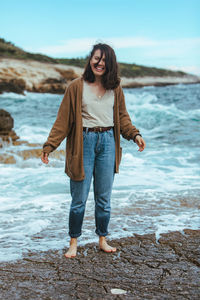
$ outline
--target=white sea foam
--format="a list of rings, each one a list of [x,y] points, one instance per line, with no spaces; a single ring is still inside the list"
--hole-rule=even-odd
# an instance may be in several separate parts
[[[10,92],[11,93],[5,92],[2,94],[0,94],[0,99],[15,99],[19,100],[20,99],[24,99],[26,97],[26,93],[23,95],[18,94]]]
[[[183,229],[188,228],[199,229],[200,223],[200,217],[198,212],[185,212],[178,215],[170,214],[164,215],[157,217],[157,228],[155,234],[156,232],[156,238],[157,242],[161,236],[161,234],[170,232],[175,231],[179,231],[183,233]]]
[[[21,140],[25,140],[31,143],[44,143],[44,141],[46,138],[48,134],[48,130],[44,128],[39,127],[35,126],[23,125],[16,129],[18,135],[19,135]]]
[[[34,220],[36,221],[29,220],[31,221],[27,224],[26,225],[27,234],[29,235],[33,235],[37,233],[38,233],[44,229],[50,224],[50,220],[46,219],[47,220],[42,219],[44,220]]]

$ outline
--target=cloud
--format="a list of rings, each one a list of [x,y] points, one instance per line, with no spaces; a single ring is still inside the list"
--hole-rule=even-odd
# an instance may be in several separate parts
[[[83,53],[83,52],[88,53],[91,49],[94,44],[99,42],[103,43],[107,43],[116,49],[128,48],[141,47],[149,47],[156,46],[158,42],[147,38],[137,37],[123,37],[119,38],[113,37],[110,38],[102,38],[98,39],[94,38],[87,38],[71,39],[64,41],[61,42],[60,45],[51,45],[42,47],[35,49],[31,49],[32,51],[37,52],[43,53],[49,55],[56,55],[65,54],[65,55],[73,53],[75,54],[80,52]],[[29,50],[30,52],[30,49],[26,49]]]
[[[91,49],[94,44],[99,42],[103,43],[107,43],[112,46],[112,47],[117,49],[137,47],[149,47],[156,46],[156,41],[150,39],[138,37],[124,37],[114,38],[110,37],[112,38],[100,39],[92,38],[88,38],[72,39],[65,41],[62,42],[61,45],[55,45],[42,47],[37,50],[39,52],[51,55],[58,55],[64,53],[66,54],[71,53],[87,52]]]
[[[185,55],[195,55],[199,57],[200,39],[200,38],[184,38],[186,39],[166,40],[162,40],[157,43],[156,47],[150,47],[144,51],[147,56],[154,57],[161,57],[165,58],[174,57],[181,58]]]
[[[200,38],[191,38],[168,40],[159,40],[151,39],[144,37],[112,37],[108,38],[104,38],[100,39],[92,38],[83,38],[71,39],[61,42],[60,45],[51,45],[40,48],[34,51],[44,53],[50,55],[58,55],[63,54],[65,55],[73,53],[75,55],[79,53],[88,53],[91,49],[92,45],[98,42],[104,42],[110,44],[115,50],[119,49],[132,48],[140,48],[142,49],[151,55],[160,55],[158,56],[165,55],[163,56],[170,55],[176,55],[188,51],[192,49],[200,47]]]
[[[120,37],[118,38],[111,38],[107,39],[107,42],[110,44],[112,44],[114,48],[126,48],[143,47],[156,47],[154,46],[158,45],[158,41],[155,40],[142,37]]]
[[[89,51],[92,46],[96,41],[94,38],[82,38],[80,39],[72,39],[65,41],[62,42],[61,45],[54,45],[42,47],[38,49],[38,52],[40,52],[51,55],[56,55],[63,54],[63,53],[67,55],[68,53],[72,53],[76,54],[76,53]]]

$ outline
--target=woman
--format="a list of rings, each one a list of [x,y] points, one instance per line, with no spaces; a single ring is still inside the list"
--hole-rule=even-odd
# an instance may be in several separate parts
[[[108,232],[108,225],[110,217],[110,200],[113,181],[114,177],[114,173],[118,173],[121,158],[120,137],[120,133],[128,140],[133,140],[139,147],[139,151],[143,151],[145,147],[145,143],[138,129],[132,125],[131,121],[126,109],[123,91],[119,84],[120,80],[118,76],[118,67],[114,51],[109,45],[101,43],[94,45],[90,55],[82,77],[72,81],[66,91],[58,112],[57,118],[52,128],[47,141],[43,147],[43,152],[41,158],[44,164],[48,164],[48,154],[55,150],[66,136],[67,137],[66,150],[66,160],[65,171],[70,178],[70,188],[72,199],[69,217],[69,234],[71,238],[69,249],[65,255],[68,258],[75,257],[77,252],[77,238],[81,235],[81,231],[84,213],[92,178],[93,177],[95,208],[95,214],[96,232],[99,237],[99,245],[100,249],[106,252],[115,252],[117,248],[109,246],[106,240]]]

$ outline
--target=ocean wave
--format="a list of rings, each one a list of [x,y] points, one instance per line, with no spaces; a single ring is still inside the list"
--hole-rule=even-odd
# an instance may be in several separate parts
[[[141,129],[151,130],[158,127],[163,127],[165,133],[167,128],[172,127],[176,128],[184,126],[191,126],[191,122],[200,122],[200,109],[190,110],[190,112],[181,110],[173,103],[166,105],[158,103],[156,97],[149,95],[147,97],[143,95],[138,97],[131,95],[129,95],[128,99],[128,103],[127,107],[133,123],[137,125],[136,127],[143,128]]]

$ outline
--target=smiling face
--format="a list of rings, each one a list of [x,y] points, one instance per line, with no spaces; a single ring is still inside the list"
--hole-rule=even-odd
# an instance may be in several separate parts
[[[104,52],[101,58],[101,51],[102,50],[98,49],[94,52],[94,54],[91,59],[90,61],[90,65],[93,73],[94,73],[95,77],[100,76],[101,76],[105,73],[106,69],[105,59],[105,55]]]

